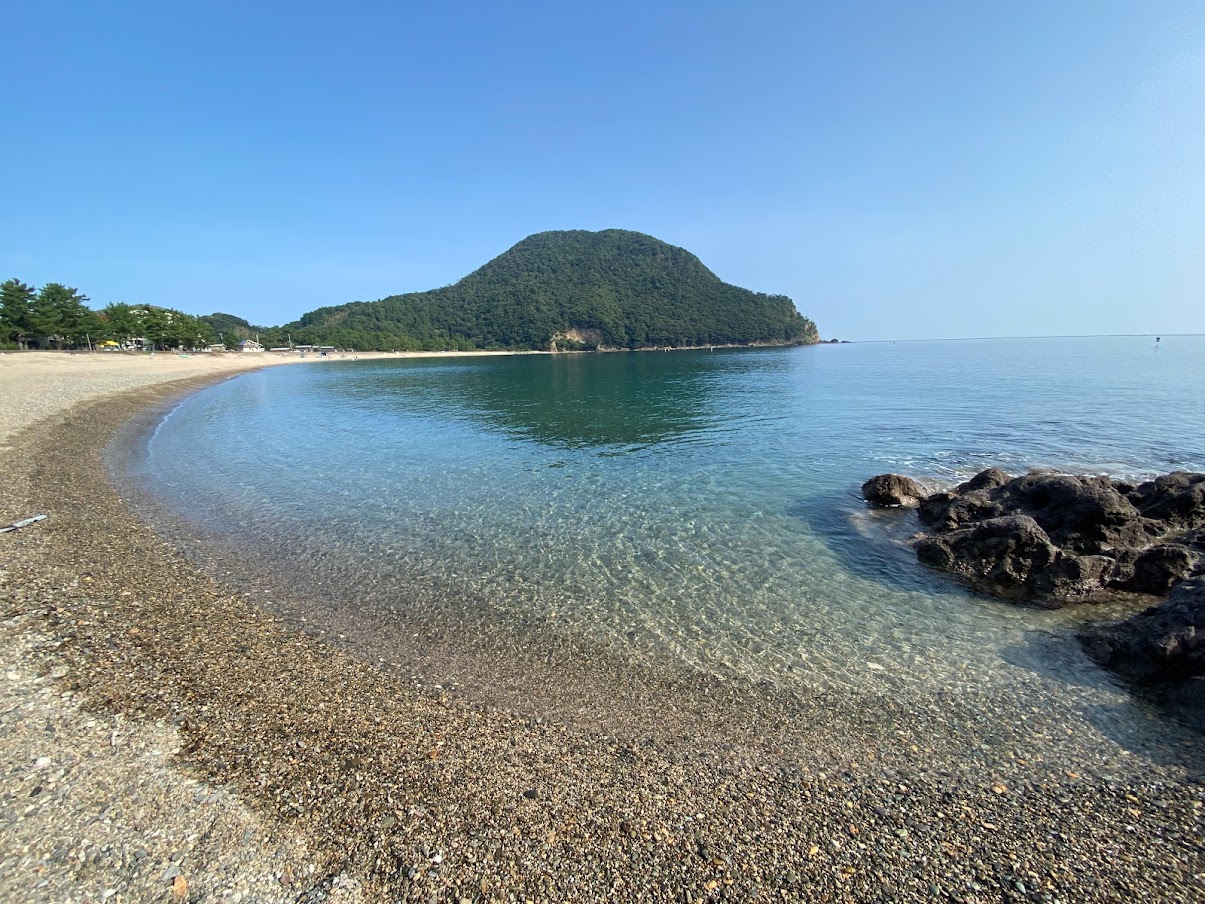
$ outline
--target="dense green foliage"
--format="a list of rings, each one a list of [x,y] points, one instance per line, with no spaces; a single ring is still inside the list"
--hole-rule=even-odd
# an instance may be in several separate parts
[[[101,323],[99,316],[85,305],[88,299],[76,290],[57,283],[49,283],[39,291],[17,279],[10,279],[0,284],[0,343],[7,346],[70,347],[86,343],[90,335],[98,335]]]
[[[268,348],[298,344],[331,345],[347,349],[582,349],[809,343],[819,341],[815,323],[799,314],[788,297],[753,292],[722,282],[691,253],[643,234],[620,230],[593,232],[576,230],[534,234],[455,284],[435,290],[322,308],[282,327],[258,327],[235,315],[220,313],[197,317],[159,306],[113,303],[98,312],[87,308],[88,298],[72,288],[53,282],[37,290],[13,278],[0,285],[0,347],[77,348],[107,342],[134,348],[202,348],[220,338],[229,349],[252,337]]]
[[[257,328],[244,319],[231,314],[221,313],[214,313],[209,315],[203,315],[199,319],[207,323],[215,333],[224,335],[225,333],[238,334],[240,339],[251,338]]]
[[[32,328],[32,314],[37,292],[34,288],[14,278],[0,284],[0,347],[24,344],[26,332]]]
[[[202,347],[213,341],[213,335],[207,324],[192,316],[176,310],[147,305],[110,304],[99,312],[87,308],[88,298],[74,289],[58,283],[50,283],[37,290],[15,278],[0,283],[0,346],[48,349],[74,349],[109,342],[122,346],[171,349]]]
[[[269,336],[265,344],[279,342],[286,333],[296,342],[364,349],[471,348],[577,348],[809,343],[819,341],[815,323],[801,316],[787,296],[756,293],[721,282],[691,253],[643,234],[621,230],[591,231],[545,232],[531,236],[454,285],[435,290],[317,309]]]
[[[257,338],[261,333],[269,332],[269,328],[254,326],[244,319],[231,314],[216,312],[209,315],[204,315],[198,318],[209,327],[213,334],[218,337],[228,349],[235,349],[241,340]]]
[[[207,324],[225,345],[228,349],[237,349],[242,340],[253,339],[259,342],[265,348],[286,347],[308,343],[312,340],[293,337],[293,328],[289,326],[277,327],[254,325],[244,319],[231,314],[217,312],[198,318]],[[385,348],[385,344],[362,344],[347,346],[363,349]],[[314,345],[330,345],[322,336],[319,341],[313,341]],[[389,345],[391,349],[397,346]]]
[[[48,283],[36,294],[28,321],[31,332],[35,335],[53,337],[61,344],[78,345],[86,342],[90,334],[99,330],[100,320],[96,313],[87,307],[88,297],[80,294],[77,290],[58,283]]]
[[[135,336],[150,341],[153,347],[166,348],[205,348],[217,338],[204,320],[177,310],[147,305],[133,306],[117,303],[108,305],[103,312],[106,323],[105,337],[126,344]]]

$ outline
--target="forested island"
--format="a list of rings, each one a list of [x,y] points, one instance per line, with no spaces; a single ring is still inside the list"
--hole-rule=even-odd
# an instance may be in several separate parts
[[[369,348],[509,348],[530,349],[577,348],[809,343],[819,340],[815,324],[801,316],[787,296],[759,294],[722,282],[691,253],[640,233],[621,230],[589,231],[575,230],[536,233],[453,285],[431,291],[393,296],[374,302],[360,302],[315,310],[286,327],[297,341]]]
[[[243,339],[256,339],[267,348],[300,344],[362,350],[578,350],[708,346],[809,344],[820,341],[815,323],[800,314],[789,297],[754,292],[722,282],[692,253],[640,233],[614,229],[595,232],[581,230],[542,232],[529,237],[453,285],[433,290],[320,308],[280,327],[257,326],[232,314],[219,313],[198,317],[155,306],[110,305],[100,312],[89,311],[76,290],[52,284],[37,292],[15,279],[3,284],[0,309],[0,341],[36,347],[76,347],[99,339],[122,343],[137,335],[158,347],[198,347],[219,340],[232,349]],[[59,300],[42,304],[43,294]]]

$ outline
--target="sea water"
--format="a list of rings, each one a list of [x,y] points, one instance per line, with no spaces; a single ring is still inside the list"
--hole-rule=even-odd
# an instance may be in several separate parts
[[[198,535],[241,553],[246,574],[272,572],[294,589],[383,624],[438,624],[476,637],[522,635],[527,625],[580,646],[692,672],[782,687],[847,688],[889,678],[925,690],[1010,680],[1009,668],[1049,675],[1071,686],[1109,681],[1080,651],[1072,630],[1103,611],[1086,607],[1050,612],[985,598],[919,566],[905,541],[918,527],[911,512],[870,510],[859,497],[862,481],[892,470],[941,486],[993,465],[1018,474],[1035,467],[1136,478],[1177,469],[1205,470],[1205,423],[1199,404],[1205,381],[1205,336],[1167,336],[866,343],[797,348],[359,361],[339,359],[251,372],[179,401],[148,438],[136,471],[145,491]]]

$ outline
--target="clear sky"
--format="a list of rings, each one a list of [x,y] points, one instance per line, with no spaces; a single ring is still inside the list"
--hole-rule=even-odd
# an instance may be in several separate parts
[[[261,324],[280,324],[316,307],[448,285],[534,231],[569,228],[638,230],[691,250],[724,281],[791,296],[827,337],[856,339],[1205,331],[1205,4],[1197,0],[958,2],[484,2],[73,2],[4,0],[0,87],[5,136],[0,145],[0,277],[75,285],[99,306],[115,301],[234,313]]]

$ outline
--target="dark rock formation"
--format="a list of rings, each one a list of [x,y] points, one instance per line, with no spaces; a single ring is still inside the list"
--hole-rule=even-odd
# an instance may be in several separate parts
[[[1188,546],[1172,543],[1155,545],[1138,554],[1134,562],[1132,575],[1124,578],[1120,583],[1125,589],[1137,592],[1162,595],[1168,592],[1170,588],[1190,574],[1199,559]]]
[[[949,491],[934,493],[918,501],[918,518],[928,531],[914,543],[920,562],[950,573],[978,590],[1007,599],[1034,602],[1052,607],[1101,599],[1119,592],[1168,595],[1168,600],[1116,624],[1095,626],[1079,633],[1086,652],[1099,663],[1132,680],[1196,692],[1195,700],[1205,699],[1205,475],[1177,471],[1138,485],[1103,478],[1036,472],[1014,478],[994,467]],[[905,476],[883,474],[864,483],[863,496],[876,505],[906,505],[919,487]]]
[[[871,478],[862,485],[863,497],[876,506],[915,506],[927,493],[914,479],[895,474],[884,474]]]
[[[956,487],[956,493],[966,493],[976,490],[990,490],[1008,483],[1013,478],[1001,469],[992,467],[982,471],[970,480]]]
[[[1161,522],[1174,528],[1193,529],[1205,526],[1205,474],[1182,472],[1173,472],[1133,488],[1127,495],[1145,518]]]
[[[1068,555],[1062,552],[1054,564],[1037,576],[1035,581],[1036,597],[1053,608],[1072,602],[1091,602],[1103,598],[1105,590],[1108,586],[1114,564],[1112,559],[1104,555]]]
[[[957,575],[976,586],[989,586],[995,595],[1011,598],[1029,599],[1035,595],[1034,578],[1056,563],[1061,553],[1034,519],[1025,515],[1012,515],[984,519],[968,527],[955,529],[938,536],[921,539],[916,546],[917,556],[922,563]]]
[[[1057,546],[1075,554],[1096,554],[1120,546],[1147,545],[1151,536],[1144,531],[1139,512],[1105,477],[1079,477],[1057,474],[1030,474],[1001,483],[1002,471],[987,471],[955,490],[948,502],[927,499],[920,513],[923,522],[939,529],[952,530],[987,517],[1016,513],[1028,515],[1037,522]]]
[[[1080,638],[1088,654],[1102,665],[1135,680],[1150,682],[1172,681],[1205,675],[1205,577],[1197,577],[1178,584],[1171,592],[1166,602],[1147,609],[1118,624],[1097,626],[1081,632]]]
[[[918,505],[918,517],[930,532],[916,542],[917,557],[925,564],[956,575],[978,590],[1003,598],[1036,602],[1052,607],[1100,599],[1118,591],[1163,594],[1205,565],[1205,475],[1175,472],[1137,486],[1100,477],[1035,472],[1015,478],[993,467],[951,490],[914,500],[923,491],[914,481],[896,474],[879,475],[863,484],[863,496],[875,505]]]

